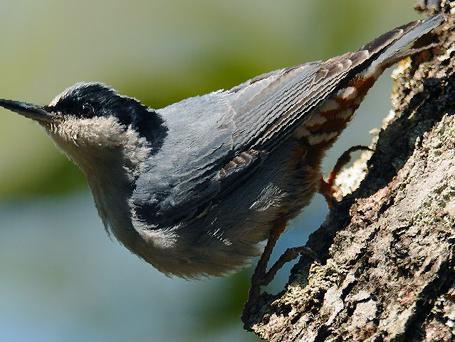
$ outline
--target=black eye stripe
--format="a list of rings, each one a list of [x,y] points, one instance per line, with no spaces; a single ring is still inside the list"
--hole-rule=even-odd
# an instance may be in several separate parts
[[[82,106],[81,113],[83,116],[88,117],[92,117],[96,115],[96,113],[93,107],[90,103],[84,103]]]
[[[67,115],[78,118],[107,117],[114,117],[126,129],[130,127],[152,144],[155,147],[160,146],[163,142],[167,134],[167,130],[161,117],[156,112],[144,105],[136,99],[120,95],[112,89],[100,84],[81,84],[79,86],[69,89],[58,101],[54,106],[49,106],[54,111],[62,113],[63,116]]]

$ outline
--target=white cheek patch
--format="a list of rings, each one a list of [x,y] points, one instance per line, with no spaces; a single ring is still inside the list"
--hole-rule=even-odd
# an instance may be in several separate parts
[[[100,156],[104,158],[109,155],[114,158],[127,158],[133,166],[138,166],[126,171],[135,173],[140,172],[140,166],[145,159],[149,156],[150,148],[145,138],[141,137],[130,127],[126,129],[118,123],[116,119],[112,117],[97,117],[84,119],[72,117],[67,117],[63,122],[49,127],[49,132],[51,136],[70,158],[81,166],[92,163]]]
[[[125,131],[115,119],[111,117],[107,118],[103,117],[85,118],[67,117],[64,121],[59,124],[55,133],[67,141],[77,141],[78,146],[99,146],[112,147],[117,146],[123,142],[124,140]]]

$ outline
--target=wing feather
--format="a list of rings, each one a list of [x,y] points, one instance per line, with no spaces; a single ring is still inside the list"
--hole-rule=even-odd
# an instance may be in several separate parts
[[[147,161],[141,176],[137,181],[132,199],[138,219],[152,226],[171,225],[199,214],[209,203],[215,202],[254,172],[269,153],[286,140],[299,125],[311,118],[311,113],[352,77],[364,70],[379,58],[390,60],[400,52],[403,47],[438,25],[443,17],[437,16],[423,22],[419,21],[408,24],[384,34],[356,52],[350,52],[323,62],[317,61],[275,71],[254,78],[227,91],[220,91],[186,100],[159,110],[168,129],[168,134],[161,149]]]

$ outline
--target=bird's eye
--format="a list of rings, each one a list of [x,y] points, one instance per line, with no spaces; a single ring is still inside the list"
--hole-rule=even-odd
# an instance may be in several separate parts
[[[82,107],[81,114],[85,117],[93,117],[94,115],[94,110],[92,106],[88,103],[84,103]]]

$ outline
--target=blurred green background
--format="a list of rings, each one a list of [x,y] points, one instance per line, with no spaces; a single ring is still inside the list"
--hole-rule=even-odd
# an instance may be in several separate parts
[[[414,0],[342,0],[234,0],[112,1],[1,0],[0,5],[1,74],[0,97],[24,100],[43,104],[75,81],[101,81],[156,108],[184,98],[221,88],[229,88],[260,73],[316,59],[323,59],[357,48],[380,33],[419,17],[412,10]],[[0,341],[254,341],[255,337],[242,330],[239,317],[248,287],[249,270],[221,279],[205,279],[194,281],[167,278],[106,237],[81,173],[53,145],[42,129],[32,122],[0,109]],[[377,127],[388,108],[389,80],[386,75],[380,80],[358,112],[358,116],[328,156],[324,165],[327,170],[340,153],[353,144],[369,144],[369,129]],[[323,219],[327,209],[319,195],[302,216],[298,218],[279,244],[276,255],[288,246],[302,244],[308,235]],[[277,289],[284,283],[289,265],[272,288]]]

